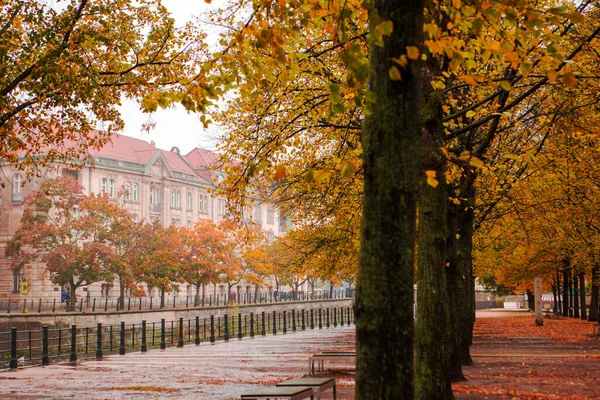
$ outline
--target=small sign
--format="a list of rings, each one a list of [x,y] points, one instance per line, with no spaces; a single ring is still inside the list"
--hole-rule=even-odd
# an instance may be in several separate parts
[[[28,282],[22,282],[21,285],[21,294],[28,294]]]

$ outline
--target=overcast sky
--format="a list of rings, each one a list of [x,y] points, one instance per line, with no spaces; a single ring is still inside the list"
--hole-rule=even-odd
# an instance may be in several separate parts
[[[139,138],[148,141],[153,140],[158,148],[169,150],[176,145],[184,154],[196,147],[202,147],[213,150],[216,146],[216,138],[219,132],[218,127],[213,125],[206,130],[196,114],[191,114],[185,111],[181,106],[177,106],[172,109],[158,111],[151,115],[142,113],[139,104],[127,101],[121,108],[126,127],[123,133],[128,136]],[[182,25],[194,17],[199,15],[210,7],[202,0],[162,0],[164,4],[176,19],[178,25]],[[149,133],[141,130],[143,124],[150,118],[155,122],[155,127]]]

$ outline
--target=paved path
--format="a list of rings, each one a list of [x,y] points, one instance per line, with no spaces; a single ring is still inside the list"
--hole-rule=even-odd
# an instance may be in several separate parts
[[[134,352],[121,356],[116,355],[107,357],[100,361],[93,360],[22,369],[17,372],[0,372],[0,399],[123,399],[169,398],[178,399],[221,399],[238,398],[244,391],[257,389],[257,385],[272,386],[278,382],[292,378],[301,377],[307,374],[307,359],[309,355],[324,350],[346,350],[354,348],[355,326],[310,330],[251,339],[231,340],[227,343],[219,342],[213,345],[203,343],[199,346],[189,345],[182,348],[169,348],[165,350],[153,350],[146,353]],[[354,367],[346,362],[339,362],[335,371],[324,376],[336,376],[339,385],[338,399],[354,399]]]

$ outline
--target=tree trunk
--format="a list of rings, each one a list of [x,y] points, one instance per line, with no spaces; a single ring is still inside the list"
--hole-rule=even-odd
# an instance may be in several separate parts
[[[573,268],[573,273],[572,277],[573,283],[573,300],[574,318],[580,318],[579,307],[580,300],[579,299],[578,277],[578,276],[574,269]]]
[[[588,318],[588,321],[599,321],[599,309],[598,309],[600,285],[600,264],[595,264],[592,270],[591,293],[591,297],[590,310]]]
[[[456,231],[456,215],[449,216],[448,203],[448,189],[445,178],[446,160],[441,150],[443,143],[444,131],[442,119],[442,95],[427,84],[436,70],[428,70],[423,86],[424,94],[424,104],[422,109],[421,160],[423,169],[432,173],[438,182],[437,187],[433,187],[425,179],[421,180],[418,208],[417,261],[417,315],[415,336],[416,340],[415,399],[453,399],[451,384],[450,357],[459,351],[455,322],[450,316],[456,306],[456,301],[450,302],[448,295],[448,286],[457,291],[456,265],[452,262],[449,266],[447,256],[455,250],[449,234],[449,225]],[[460,356],[457,361],[459,373],[462,377]],[[431,56],[432,64],[435,60]]]
[[[569,292],[568,288],[569,274],[568,261],[566,258],[563,262],[563,296],[562,315],[566,317],[569,315],[569,308],[568,297],[569,299],[568,292]]]
[[[583,272],[582,271],[579,275],[580,285],[579,284],[580,290],[580,297],[581,315],[581,319],[586,321],[587,317],[586,292],[585,287],[585,277]]]
[[[202,285],[200,282],[196,282],[196,289],[195,293],[194,306],[199,306],[201,303],[201,291]]]
[[[535,311],[535,298],[534,293],[533,293],[528,289],[526,292],[527,295],[528,307],[530,311]]]
[[[568,316],[572,318],[573,316],[573,284],[571,276],[571,273],[572,269],[569,269],[568,276],[568,281],[569,279],[568,286],[568,297],[569,303],[568,301],[569,309]]]
[[[413,399],[413,275],[415,246],[417,183],[419,176],[419,144],[420,132],[419,121],[421,92],[419,75],[420,61],[412,61],[402,72],[402,80],[394,81],[390,79],[389,70],[394,64],[392,58],[398,57],[407,46],[418,46],[422,43],[423,5],[422,0],[375,0],[372,12],[376,12],[379,18],[371,18],[372,25],[389,19],[393,24],[393,31],[383,46],[370,46],[371,73],[369,87],[377,101],[366,105],[368,111],[363,124],[362,134],[364,175],[364,199],[361,232],[361,247],[356,300],[356,336],[357,340],[356,399]]]
[[[125,293],[125,288],[123,282],[123,281],[119,276],[119,309],[122,310],[124,309],[125,305],[125,299],[124,301]]]

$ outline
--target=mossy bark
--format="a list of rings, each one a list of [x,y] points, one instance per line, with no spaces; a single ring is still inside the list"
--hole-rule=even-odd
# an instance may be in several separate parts
[[[402,54],[407,46],[418,46],[422,41],[423,1],[375,0],[373,9],[382,21],[391,20],[394,28],[390,37],[384,37],[384,46],[371,46],[369,61],[371,66],[369,87],[377,101],[369,105],[371,112],[365,119],[362,131],[364,174],[364,202],[361,232],[361,250],[356,299],[357,360],[356,375],[356,399],[413,399],[413,278],[416,220],[417,182],[419,174],[419,119],[414,117],[420,113],[420,61],[412,61],[407,69],[403,69],[401,81],[391,81],[388,71],[394,64],[392,60]],[[378,18],[371,18],[374,24]]]

